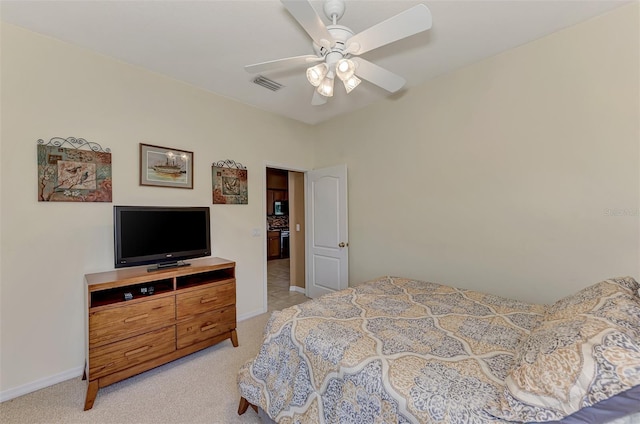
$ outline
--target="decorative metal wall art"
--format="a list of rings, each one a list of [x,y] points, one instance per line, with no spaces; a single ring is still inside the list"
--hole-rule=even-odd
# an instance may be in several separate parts
[[[222,161],[214,162],[212,165],[213,204],[248,204],[247,168],[240,163],[228,159]]]
[[[193,189],[193,152],[145,144],[140,143],[140,185],[182,188]]]
[[[38,185],[38,201],[93,202],[112,202],[111,156],[110,149],[101,147],[98,143],[88,141],[82,138],[67,137],[69,138],[54,137],[47,142],[41,139],[37,141]]]

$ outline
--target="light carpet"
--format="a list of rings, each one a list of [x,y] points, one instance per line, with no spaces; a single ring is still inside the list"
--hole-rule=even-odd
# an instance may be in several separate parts
[[[3,424],[48,423],[216,423],[260,423],[258,416],[251,408],[242,416],[237,415],[239,396],[236,380],[237,371],[247,361],[256,355],[260,346],[264,327],[270,315],[266,313],[238,323],[238,334],[239,346],[235,349],[228,339],[214,346],[99,390],[93,408],[83,412],[87,383],[78,377],[2,403],[0,407],[0,420]]]

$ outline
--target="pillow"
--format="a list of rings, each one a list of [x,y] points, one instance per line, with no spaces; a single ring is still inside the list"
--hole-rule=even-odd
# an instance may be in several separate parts
[[[505,380],[505,386],[500,404],[495,406],[491,413],[504,420],[531,422],[542,422],[559,420],[579,410],[640,385],[640,299],[626,289],[595,302],[587,302],[593,308],[570,316],[548,314],[538,327],[522,340],[516,351],[512,367]]]
[[[638,297],[639,295],[640,284],[630,277],[620,277],[602,281],[580,290],[574,294],[564,297],[548,307],[547,313],[553,319],[566,318],[592,310],[599,303],[605,298],[621,293],[626,293]]]

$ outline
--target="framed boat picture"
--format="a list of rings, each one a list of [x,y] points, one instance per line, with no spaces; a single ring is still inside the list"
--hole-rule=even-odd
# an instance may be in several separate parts
[[[140,143],[140,185],[149,186],[169,187],[193,189],[193,152],[158,146]]]

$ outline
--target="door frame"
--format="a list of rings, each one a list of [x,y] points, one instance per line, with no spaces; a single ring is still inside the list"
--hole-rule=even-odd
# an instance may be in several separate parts
[[[306,188],[308,168],[302,168],[290,165],[269,161],[264,161],[262,168],[262,188],[261,192],[262,212],[262,216],[266,218],[262,220],[261,228],[262,251],[263,275],[263,313],[268,312],[268,286],[267,259],[268,253],[266,245],[267,226],[266,222],[267,208],[266,199],[267,187],[266,172],[267,168],[272,168],[290,171],[299,172],[304,175],[304,184]],[[306,194],[305,192],[304,207],[305,216],[307,211],[307,201]],[[306,264],[308,254],[305,242],[305,262]],[[305,296],[307,291],[306,274],[305,272]]]

